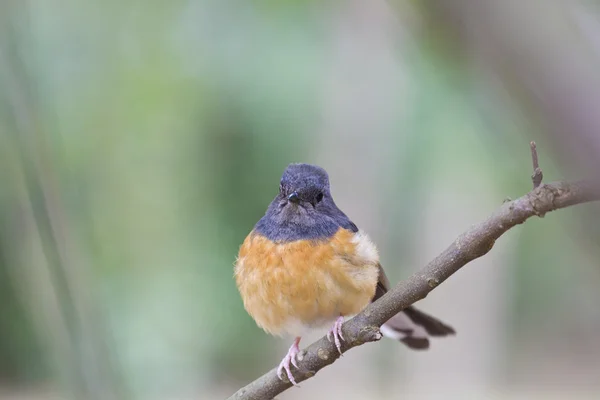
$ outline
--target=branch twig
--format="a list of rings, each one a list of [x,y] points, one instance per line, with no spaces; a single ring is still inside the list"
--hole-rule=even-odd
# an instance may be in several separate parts
[[[530,192],[515,200],[504,203],[498,210],[485,220],[473,226],[457,238],[449,247],[422,269],[407,279],[398,283],[393,289],[343,325],[343,335],[346,341],[342,342],[342,351],[345,352],[352,348],[382,338],[378,328],[390,318],[408,306],[426,297],[428,293],[468,263],[484,255],[490,251],[498,238],[511,228],[534,216],[542,216],[548,212],[587,202],[600,200],[600,190],[587,181],[541,184],[541,171],[537,162],[537,155],[533,141],[531,146],[535,171],[539,170],[539,184]],[[312,377],[321,369],[333,363],[340,356],[334,345],[323,337],[298,354],[300,370],[293,373],[297,382],[303,381]],[[289,382],[278,380],[275,368],[231,396],[228,400],[258,400],[271,399],[292,386]]]
[[[533,188],[535,189],[541,185],[543,178],[543,173],[539,165],[536,143],[533,141],[531,141],[530,144],[533,166],[533,170],[534,172],[532,176],[531,176],[533,184]]]

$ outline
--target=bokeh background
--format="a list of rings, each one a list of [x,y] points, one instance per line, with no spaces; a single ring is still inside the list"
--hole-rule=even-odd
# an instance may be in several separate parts
[[[546,180],[585,177],[600,171],[600,9],[599,1],[505,0],[500,2],[379,0],[314,1],[224,0],[148,1],[5,0],[0,4],[0,399],[223,399],[277,364],[291,342],[264,334],[244,311],[232,277],[237,248],[277,192],[280,174],[289,162],[316,162],[329,171],[336,203],[378,242],[384,266],[393,282],[409,275],[441,252],[460,232],[489,215],[508,197],[518,197],[531,189],[529,140],[536,140]],[[560,399],[595,399],[600,397],[600,207],[592,204],[556,212],[509,231],[488,255],[463,268],[419,305],[455,326],[457,337],[435,341],[429,353],[412,353],[393,341],[361,346],[296,389],[285,392],[280,399]]]

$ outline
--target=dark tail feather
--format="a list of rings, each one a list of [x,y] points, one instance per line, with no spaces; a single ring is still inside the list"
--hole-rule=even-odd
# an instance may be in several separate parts
[[[411,306],[403,310],[403,311],[414,323],[423,327],[427,332],[431,336],[442,336],[453,335],[456,333],[454,329],[436,318],[429,315]]]
[[[430,343],[428,338],[419,338],[408,336],[398,340],[414,350],[426,350],[430,347]]]
[[[411,306],[407,308],[390,319],[380,328],[383,335],[400,341],[412,349],[419,350],[423,350],[429,348],[429,336],[446,336],[455,333],[454,329],[439,320],[420,311]]]

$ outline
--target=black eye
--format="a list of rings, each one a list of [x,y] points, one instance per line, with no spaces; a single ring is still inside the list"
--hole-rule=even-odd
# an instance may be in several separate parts
[[[317,194],[316,198],[316,202],[318,203],[322,201],[324,196],[322,192],[321,192]]]

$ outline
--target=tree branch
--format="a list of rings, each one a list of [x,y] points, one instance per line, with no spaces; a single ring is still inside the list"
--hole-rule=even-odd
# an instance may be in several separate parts
[[[561,182],[541,184],[525,195],[513,201],[505,203],[487,219],[473,226],[461,235],[445,250],[426,266],[407,279],[398,283],[392,290],[343,325],[343,334],[346,341],[342,343],[342,351],[346,353],[350,348],[381,339],[379,327],[390,318],[408,306],[426,297],[428,293],[468,263],[484,255],[490,251],[498,238],[511,228],[534,216],[542,217],[548,212],[587,202],[600,200],[600,190],[588,181],[578,181],[573,183]],[[297,382],[303,381],[312,377],[321,369],[333,363],[340,356],[333,344],[323,337],[298,354],[300,370],[294,370],[294,376]],[[278,380],[275,368],[241,389],[228,399],[260,400],[271,399],[292,386],[289,382]]]

